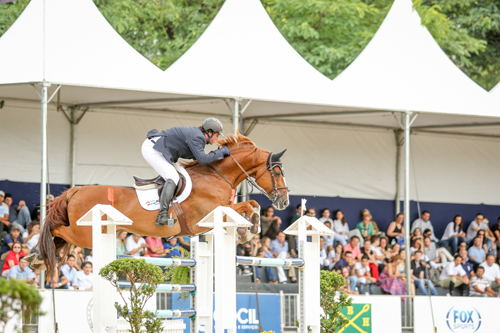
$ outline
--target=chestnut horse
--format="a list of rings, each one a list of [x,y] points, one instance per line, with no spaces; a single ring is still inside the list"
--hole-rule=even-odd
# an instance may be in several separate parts
[[[199,221],[219,205],[229,206],[233,188],[249,177],[253,177],[259,186],[263,189],[275,208],[279,210],[285,209],[289,203],[288,192],[280,159],[284,152],[275,155],[258,147],[248,138],[238,133],[237,135],[230,135],[224,140],[219,140],[217,144],[228,148],[232,155],[210,165],[201,165],[196,162],[187,163],[185,167],[192,180],[192,191],[189,197],[180,204],[186,219],[186,228],[194,235],[210,230],[196,225]],[[114,207],[132,220],[132,225],[118,227],[122,230],[139,235],[159,237],[181,236],[180,220],[172,227],[158,227],[154,224],[159,211],[147,211],[141,207],[133,187],[99,186],[76,186],[66,191],[53,202],[48,212],[39,241],[40,257],[50,273],[55,264],[55,254],[62,249],[67,254],[70,244],[85,248],[92,248],[92,227],[77,226],[75,222],[97,204],[109,204],[108,195],[108,187],[114,190]],[[239,239],[242,243],[250,240],[258,230],[260,218],[254,209],[260,207],[256,201],[251,200],[235,204],[233,208],[253,222],[255,226]],[[176,212],[171,207],[174,217]]]

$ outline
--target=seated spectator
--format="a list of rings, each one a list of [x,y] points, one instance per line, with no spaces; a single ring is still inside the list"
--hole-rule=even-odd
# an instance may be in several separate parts
[[[260,220],[261,226],[261,232],[262,236],[268,237],[272,240],[276,239],[277,234],[280,230],[280,226],[282,222],[280,217],[274,216],[274,209],[271,205],[264,210],[264,214],[262,215]]]
[[[349,243],[344,246],[344,253],[348,251],[349,251],[353,254],[353,258],[358,261],[362,260],[361,259],[361,251],[358,245],[360,241],[360,240],[357,236],[353,236],[350,241]]]
[[[67,288],[72,287],[76,284],[77,271],[75,267],[76,260],[74,256],[72,255],[68,255],[66,263],[61,268],[61,273],[65,276],[67,280],[66,284],[64,283],[60,284],[63,286],[68,286],[64,289],[69,289]]]
[[[430,237],[433,242],[437,242],[439,241],[435,236],[433,227],[432,223],[429,219],[431,214],[427,211],[423,211],[420,218],[416,219],[412,224],[411,231],[412,234],[416,228],[421,228],[419,229],[424,230],[424,235],[427,228],[431,232]]]
[[[469,262],[470,262],[476,267],[485,261],[486,257],[486,255],[485,251],[481,245],[481,237],[476,236],[474,239],[474,246],[470,247],[468,251]]]
[[[276,239],[270,243],[270,249],[272,253],[275,258],[285,259],[290,256],[288,250],[288,244],[285,240],[285,235],[281,230],[277,235]],[[287,279],[283,267],[277,267],[278,277],[280,283],[286,283]],[[294,267],[289,267],[288,271],[290,279],[294,283],[298,282],[297,281]]]
[[[343,211],[339,209],[340,210],[337,210],[335,214],[336,218],[333,223],[333,228],[332,230],[336,233],[340,235],[345,239],[343,240],[348,240],[352,238],[352,236],[357,236],[359,240],[363,241],[362,240],[361,232],[357,229],[349,230],[349,227],[345,219],[345,217]],[[348,243],[345,243],[344,246]]]
[[[486,262],[484,262],[479,266],[484,268],[484,279],[488,280],[492,289],[497,290],[499,289],[500,281],[500,267],[499,265],[495,263],[495,256],[491,254],[487,256]]]
[[[326,235],[322,237],[325,239],[325,245],[326,247],[331,246],[333,247],[335,245],[335,241],[340,244],[345,245],[346,242],[344,238],[337,234],[333,234],[335,235]],[[323,224],[331,230],[331,223],[328,221],[327,221]]]
[[[364,240],[370,239],[370,237],[374,235],[374,231],[373,226],[371,223],[371,219],[372,219],[371,215],[366,215],[363,217],[363,221],[359,222],[356,226],[356,227],[360,232]]]
[[[29,267],[28,268],[28,263],[22,255],[19,259],[19,264],[11,268],[7,277],[7,280],[14,280],[25,281],[29,284],[35,284],[35,275]]]
[[[441,266],[437,263],[446,263],[447,261],[447,256],[451,256],[447,250],[445,250],[447,254],[446,256],[442,254],[445,251],[438,251],[436,248],[436,243],[432,242],[430,238],[431,237],[425,237],[424,240],[424,253],[426,257],[427,257],[432,268],[437,268]]]
[[[495,241],[496,247],[498,250],[500,247],[500,216],[497,221],[497,224],[493,225],[491,229],[492,232],[495,237]]]
[[[5,196],[5,192],[4,192],[0,190],[0,233],[7,232],[9,231],[11,226],[11,222],[9,222],[9,207],[4,201]]]
[[[368,261],[369,261],[368,255],[362,255],[361,262],[357,262],[355,266],[355,270],[357,278],[357,282],[359,286],[359,293],[363,295],[365,285],[368,284],[369,286],[369,290],[370,294],[374,294],[374,285],[376,282],[376,278],[372,277]]]
[[[166,251],[160,237],[153,237],[150,236],[146,237],[145,241],[148,246],[147,251],[147,255],[151,257],[163,257],[166,255]]]
[[[31,217],[32,220],[40,220],[40,203],[38,203],[32,212]],[[47,212],[50,206],[55,200],[55,199],[54,195],[50,194],[48,194],[46,198],[46,208]]]
[[[19,260],[20,258],[25,256],[25,254],[22,250],[21,242],[15,241],[12,246],[12,250],[8,251],[6,256],[4,265],[2,271],[2,276],[7,277],[8,274],[10,269],[15,266],[19,264]]]
[[[374,258],[375,256],[376,263],[378,267],[378,272],[382,272],[385,266],[385,256],[380,247],[380,237],[375,235],[371,239],[371,246],[370,248],[373,252]]]
[[[497,292],[493,291],[488,280],[484,278],[484,267],[479,266],[476,272],[477,276],[473,277],[470,281],[470,287],[469,294],[470,296],[489,297],[498,297],[499,294]]]
[[[401,249],[401,244],[397,243],[395,244],[389,249],[391,250],[389,250],[392,256],[393,257],[397,255],[400,255]]]
[[[86,256],[84,262],[91,262],[92,264],[93,260],[93,251],[94,250],[90,249],[89,255]]]
[[[181,248],[176,237],[169,239],[168,243],[164,243],[162,247],[166,250],[165,253],[168,258],[176,257],[184,258],[184,253],[179,249]]]
[[[312,208],[307,209],[306,215],[312,217],[316,217],[316,210],[313,206]]]
[[[441,273],[440,278],[439,285],[444,288],[449,288],[449,294],[453,297],[453,291],[455,287],[459,287],[461,294],[458,296],[462,296],[467,288],[469,281],[466,273],[463,269],[461,265],[462,259],[459,255],[456,255],[454,261],[447,264],[446,265]]]
[[[398,267],[399,271],[402,272],[403,277],[403,281],[405,282],[406,285],[406,279],[407,275],[405,271],[406,265],[405,267],[406,257],[406,251],[405,249],[401,249],[400,254],[401,259],[400,263]],[[410,271],[411,287],[411,294],[414,295],[415,295],[415,288],[414,279]],[[410,268],[411,266],[411,258],[410,260]]]
[[[337,243],[334,250],[330,251],[328,254],[328,259],[330,263],[330,270],[334,269],[333,268],[337,263],[343,257],[344,249],[343,245],[341,243]]]
[[[344,254],[343,258],[338,261],[337,264],[341,266],[346,268],[349,272],[348,278],[349,280],[350,290],[353,291],[355,290],[357,283],[357,276],[355,272],[355,268],[356,260],[355,260],[351,251],[345,251]]]
[[[464,248],[459,251],[459,255],[460,255],[462,259],[462,264],[461,262],[462,267],[467,274],[467,276],[469,279],[470,280],[475,275],[473,265],[469,262],[468,253],[466,249]]]
[[[116,254],[119,255],[127,255],[128,253],[126,249],[126,243],[127,231],[123,230],[119,230],[117,231],[116,248]]]
[[[382,253],[385,257],[385,263],[386,263],[391,260],[392,256],[393,258],[393,253],[392,253],[390,248],[389,247],[389,242],[387,237],[383,237],[381,238],[380,239],[380,243],[379,248]]]
[[[187,251],[191,251],[190,241],[190,237],[188,236],[184,236],[182,237],[178,237],[179,245]]]
[[[30,251],[31,251],[37,247],[40,235],[40,222],[38,221],[32,221],[34,222],[30,223],[27,229],[28,230],[23,233],[23,240],[26,245]]]
[[[243,244],[239,243],[238,244],[236,248],[236,255],[239,256],[253,256],[252,253],[252,244],[249,242],[247,242]],[[249,266],[245,265],[238,265],[238,268],[241,269],[243,277],[244,276],[249,276],[253,274]],[[253,238],[258,237],[255,239],[259,240],[261,238],[260,237],[257,233]],[[183,237],[179,237],[179,241],[181,238]],[[260,281],[260,276],[259,278],[259,283]]]
[[[9,208],[9,220],[12,224],[16,224],[20,226],[21,233],[24,233],[26,228],[32,221],[30,212],[24,200],[20,200],[18,205],[13,205],[13,200],[12,195],[9,193],[5,195],[5,202]]]
[[[349,276],[350,272],[348,268],[340,266],[341,265],[335,265],[333,269],[335,272],[343,276],[345,280],[345,284],[339,288],[339,291],[343,292],[347,294],[359,294],[359,292],[351,289],[350,281]]]
[[[0,260],[4,260],[7,254],[12,248],[14,242],[20,242],[21,244],[21,248],[24,243],[23,239],[20,234],[20,227],[16,225],[13,225],[11,229],[10,233],[5,236],[2,246],[0,250]]]
[[[59,264],[57,261],[56,263],[53,276],[47,276],[46,279],[46,288],[61,289],[68,289],[68,280],[62,273],[59,268]]]
[[[326,208],[321,211],[321,217],[319,219],[320,222],[324,223],[328,221],[328,223],[329,221],[331,226],[333,225],[333,221],[330,217],[331,213],[329,209]]]
[[[92,267],[93,267],[91,262],[86,262],[83,264],[83,268],[81,271],[77,272],[76,278],[76,282],[74,287],[75,289],[84,290],[93,290],[93,278]]]
[[[378,265],[376,260],[375,253],[372,248],[372,245],[371,240],[365,240],[365,242],[362,248],[361,249],[362,257],[365,256],[368,258],[368,265],[370,269],[371,276],[377,281],[379,280],[379,274]]]
[[[289,245],[290,255],[293,257],[297,257],[297,252],[298,254],[296,239],[297,241],[297,236],[288,234],[287,236],[286,234],[286,239]],[[296,213],[292,218],[289,225],[291,225],[297,220],[301,217],[302,213],[306,211],[303,207],[302,209],[301,203],[296,206]]]
[[[479,230],[484,230],[485,238],[485,243],[487,246],[486,254],[495,250],[495,238],[493,234],[488,225],[489,223],[488,219],[486,219],[482,213],[477,213],[475,220],[472,221],[467,230],[467,234],[466,239],[467,242],[471,242],[478,234]]]
[[[133,256],[144,256],[148,257],[149,255],[143,250],[149,247],[146,243],[144,237],[143,239],[140,235],[134,234],[127,237],[126,242],[126,249],[129,254]]]
[[[327,248],[325,245],[325,241],[324,237],[320,237],[320,269],[325,270],[329,270],[330,262],[328,258],[328,253]]]
[[[261,240],[261,245],[258,252],[258,257],[267,258],[272,258],[274,257],[272,252],[270,249],[271,242],[270,238],[264,236]],[[276,277],[272,268],[273,267],[266,266],[265,269],[268,280],[270,284],[276,284],[277,282]],[[260,281],[260,275],[261,274],[257,273],[257,277]]]
[[[417,250],[414,255],[414,258],[411,263],[411,269],[415,286],[419,289],[422,295],[430,295],[425,288],[426,284],[430,291],[431,295],[437,296],[438,294],[436,290],[432,281],[427,278],[425,273],[426,269],[430,268],[430,265],[422,261],[422,252],[419,250]]]
[[[462,215],[456,215],[453,221],[448,224],[441,239],[438,243],[438,247],[451,247],[453,253],[456,254],[458,251],[458,244],[464,241],[466,235],[463,230]]]
[[[479,230],[476,237],[480,238],[481,240],[481,246],[484,250],[486,254],[491,253],[493,254],[493,252],[490,252],[489,249],[488,244],[488,240],[485,236],[485,230]],[[473,241],[470,245],[471,246],[475,245],[474,244]]]
[[[415,238],[412,243],[412,245],[410,249],[410,253],[411,257],[413,257],[415,252],[418,251],[424,252],[424,248],[422,240],[419,238]]]
[[[361,212],[362,221],[365,215],[369,215],[371,218],[371,223],[374,231],[374,235],[376,235],[380,237],[384,237],[385,235],[385,233],[381,231],[380,230],[376,222],[374,221],[370,212],[368,209],[363,209]]]
[[[423,245],[423,239],[424,237],[420,228],[416,228],[413,233],[410,234],[410,240],[412,245],[413,243],[416,239],[420,239]]]
[[[85,263],[85,259],[81,248],[77,246],[71,246],[71,248],[69,252],[69,254],[74,256],[75,258],[75,263],[74,267],[77,271],[81,271],[83,267],[83,263]]]
[[[389,242],[390,245],[393,245],[397,243],[402,244],[404,244],[404,229],[403,225],[404,219],[404,214],[399,212],[396,216],[395,221],[391,222],[388,227],[386,235],[387,235]]]
[[[397,255],[393,257],[391,262],[387,264],[384,270],[380,275],[379,281],[381,287],[384,291],[393,295],[406,295],[406,289],[404,271],[400,269],[401,257]]]

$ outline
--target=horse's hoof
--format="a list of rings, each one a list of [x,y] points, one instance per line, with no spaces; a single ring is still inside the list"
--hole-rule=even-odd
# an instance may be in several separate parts
[[[237,231],[238,235],[242,236],[246,234],[247,230],[247,228],[242,227],[238,227],[236,231]]]
[[[25,255],[25,260],[30,263],[32,263],[38,259],[37,253],[32,253],[30,254],[26,256]]]
[[[250,227],[250,231],[252,234],[256,234],[259,233],[259,226],[257,225],[252,225],[254,226]]]
[[[252,218],[251,223],[255,226],[259,226],[260,224],[260,218],[259,214],[254,213],[252,216]]]
[[[46,266],[42,263],[38,263],[40,264],[32,264],[31,267],[33,269],[37,269],[41,271],[42,270],[46,270]]]

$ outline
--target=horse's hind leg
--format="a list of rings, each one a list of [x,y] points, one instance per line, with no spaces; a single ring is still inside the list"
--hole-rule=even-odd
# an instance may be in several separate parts
[[[238,228],[237,232],[240,236],[240,243],[244,243],[250,240],[253,236],[259,232],[260,222],[260,205],[254,200],[251,200],[239,203],[234,205],[233,209],[241,215],[245,212],[245,217],[252,222],[253,226],[249,230],[245,228]]]

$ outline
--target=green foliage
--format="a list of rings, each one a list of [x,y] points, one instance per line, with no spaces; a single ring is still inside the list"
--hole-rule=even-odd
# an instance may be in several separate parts
[[[149,264],[143,259],[124,258],[113,261],[99,271],[99,275],[110,282],[118,291],[125,305],[120,305],[116,302],[115,307],[120,315],[130,324],[132,333],[139,333],[142,325],[145,327],[147,332],[158,333],[162,331],[162,323],[161,318],[157,318],[154,312],[143,310],[146,303],[154,294],[157,286],[164,281],[163,271],[154,264]],[[131,284],[129,302],[122,292],[126,289],[118,286],[118,278],[120,275],[125,276]]]
[[[190,284],[191,282],[190,276],[191,270],[189,267],[183,266],[175,266],[168,268],[165,272],[165,279],[169,281],[172,284]],[[182,301],[182,305],[186,300],[187,301],[191,293],[187,292],[181,292],[176,302],[178,301]],[[175,246],[174,248],[179,250],[184,255],[184,259],[190,259],[190,252],[186,250],[180,246]],[[172,257],[175,258],[181,258],[179,257]]]
[[[337,295],[337,291],[339,291],[341,287],[345,285],[345,280],[343,276],[337,273],[322,270],[320,276],[321,289],[320,290],[321,307],[323,308],[325,315],[321,315],[320,323],[322,332],[327,333],[335,333],[349,322],[349,320],[342,316],[340,316],[341,310],[345,307],[350,306],[352,301],[348,296],[348,295],[341,291],[339,295]]]
[[[30,285],[23,281],[0,279],[0,331],[4,332],[7,323],[14,318],[21,316],[27,321],[30,316],[35,316],[44,315],[38,310],[42,300],[42,298],[34,286]],[[15,324],[15,329],[20,333],[22,328],[17,324]]]

